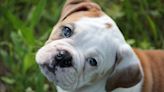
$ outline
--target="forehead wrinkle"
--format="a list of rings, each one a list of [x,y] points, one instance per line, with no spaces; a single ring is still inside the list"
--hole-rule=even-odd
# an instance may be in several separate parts
[[[102,14],[104,13],[100,12],[98,17],[97,14],[96,16],[97,12],[91,12],[85,11],[87,12],[80,12],[74,13],[69,16],[62,21],[60,22],[75,22],[81,20],[81,19],[86,17],[91,18],[98,18],[104,15]]]

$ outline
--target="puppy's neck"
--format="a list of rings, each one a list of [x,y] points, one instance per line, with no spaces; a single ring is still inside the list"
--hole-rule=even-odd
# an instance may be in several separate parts
[[[59,87],[57,87],[57,92],[108,92],[105,90],[106,80],[102,80],[100,81],[99,81],[91,85],[80,88],[74,91],[66,91],[62,89]]]

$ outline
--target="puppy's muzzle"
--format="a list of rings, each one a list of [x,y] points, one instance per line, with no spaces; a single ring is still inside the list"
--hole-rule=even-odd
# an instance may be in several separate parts
[[[49,71],[54,72],[55,69],[56,71],[56,67],[64,68],[68,68],[73,66],[72,61],[72,57],[70,53],[68,51],[64,50],[59,50],[58,52],[54,57],[51,63],[50,61],[50,64],[45,64]]]

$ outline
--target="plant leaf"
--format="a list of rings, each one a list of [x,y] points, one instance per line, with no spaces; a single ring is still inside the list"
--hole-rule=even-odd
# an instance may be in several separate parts
[[[36,24],[37,24],[39,20],[46,5],[47,0],[40,0],[40,1],[37,6],[32,9],[31,13],[29,13],[29,16],[27,21],[29,22],[31,30],[32,29],[33,29]]]
[[[8,11],[8,13],[7,11],[5,15],[7,18],[11,23],[15,29],[20,29],[24,23],[17,17],[10,12],[12,11]]]
[[[15,80],[7,77],[1,77],[1,80],[6,83],[8,84],[12,84],[15,83]]]
[[[36,38],[35,40],[34,34],[32,29],[31,31],[31,29],[27,27],[22,27],[24,28],[19,30],[19,31],[24,39],[24,40],[26,43],[27,44],[31,46],[34,46],[35,42]]]
[[[24,58],[23,65],[23,69],[24,73],[28,71],[27,70],[31,68],[35,63],[34,56],[32,53],[28,53],[30,54],[26,54]]]

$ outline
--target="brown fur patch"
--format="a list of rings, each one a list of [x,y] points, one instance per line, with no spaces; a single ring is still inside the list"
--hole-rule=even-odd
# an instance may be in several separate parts
[[[164,50],[155,50],[143,51],[136,49],[134,49],[135,52],[139,58],[141,62],[142,67],[144,72],[144,82],[142,92],[164,92],[164,79],[163,81],[164,75]]]
[[[76,0],[78,1],[74,0],[68,0],[65,5],[62,12],[61,16],[60,21],[62,21],[72,14],[76,13],[81,12],[85,13],[88,12],[87,15],[88,16],[100,16],[101,14],[101,9],[98,5],[94,3],[89,1],[90,0]]]

